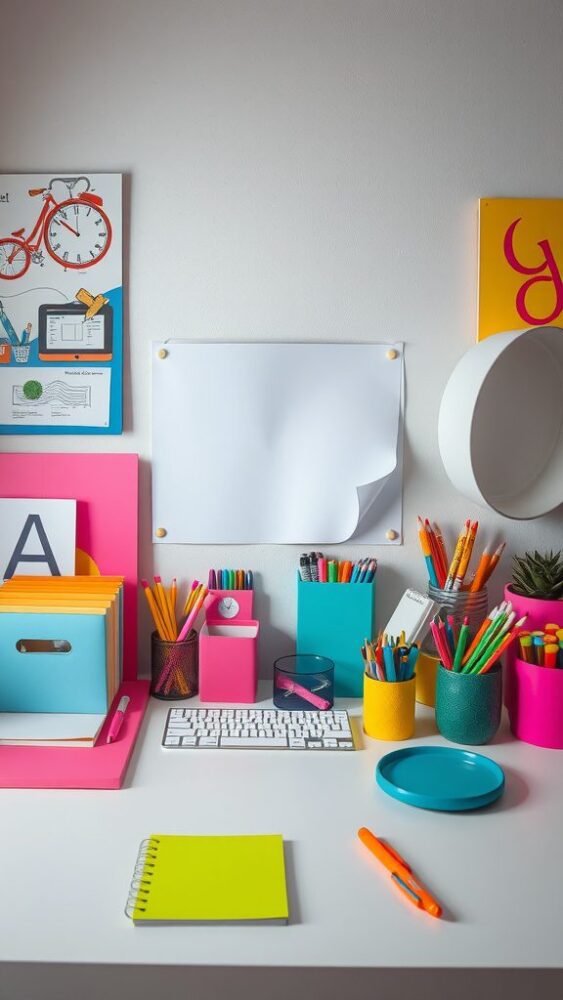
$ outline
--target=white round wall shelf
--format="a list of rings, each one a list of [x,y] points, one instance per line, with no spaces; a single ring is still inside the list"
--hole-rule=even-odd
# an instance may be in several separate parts
[[[547,326],[496,334],[478,343],[463,356],[450,376],[441,401],[438,425],[439,448],[445,469],[454,486],[466,497],[509,518],[524,519],[540,517],[563,503],[563,328]]]

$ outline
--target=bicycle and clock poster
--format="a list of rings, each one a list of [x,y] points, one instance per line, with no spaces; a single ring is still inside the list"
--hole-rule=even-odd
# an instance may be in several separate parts
[[[0,434],[117,434],[122,432],[123,318],[122,309],[122,174],[79,173],[0,175]]]

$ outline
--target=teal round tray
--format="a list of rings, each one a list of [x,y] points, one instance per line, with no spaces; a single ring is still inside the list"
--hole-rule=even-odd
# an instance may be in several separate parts
[[[389,795],[409,805],[427,809],[445,811],[462,811],[476,809],[490,804],[502,795],[505,783],[504,773],[501,767],[489,758],[471,751],[437,746],[405,748],[385,755],[378,763],[375,776],[377,784]]]

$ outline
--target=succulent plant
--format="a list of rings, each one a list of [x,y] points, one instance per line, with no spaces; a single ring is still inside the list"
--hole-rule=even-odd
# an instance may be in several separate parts
[[[519,595],[547,600],[563,600],[563,560],[561,551],[541,554],[536,551],[534,554],[526,553],[523,557],[515,556],[514,561],[512,590]]]

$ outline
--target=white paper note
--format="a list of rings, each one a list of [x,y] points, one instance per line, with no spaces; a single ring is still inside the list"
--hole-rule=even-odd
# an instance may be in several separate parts
[[[153,345],[153,499],[154,529],[165,528],[165,543],[335,543],[351,539],[367,511],[373,514],[392,474],[397,471],[403,361],[401,344],[273,344],[193,343],[177,341]],[[385,542],[385,533],[381,525],[371,541]],[[387,353],[391,345],[398,353],[397,360],[388,360]]]

